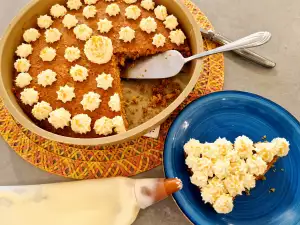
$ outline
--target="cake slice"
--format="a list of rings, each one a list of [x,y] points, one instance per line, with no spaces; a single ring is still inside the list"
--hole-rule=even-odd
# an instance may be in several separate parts
[[[289,151],[289,142],[283,138],[277,138],[270,142],[262,142],[254,144],[252,140],[245,136],[241,136],[236,139],[234,144],[224,138],[219,138],[213,143],[200,143],[198,140],[192,139],[184,145],[184,149],[186,158],[185,162],[191,175],[191,182],[195,185],[200,188],[202,198],[204,202],[212,205],[216,212],[224,214],[229,213],[233,210],[234,205],[233,203],[236,196],[241,195],[246,191],[249,191],[256,186],[256,180],[262,179],[265,173],[269,170],[279,157],[283,157],[287,155]]]

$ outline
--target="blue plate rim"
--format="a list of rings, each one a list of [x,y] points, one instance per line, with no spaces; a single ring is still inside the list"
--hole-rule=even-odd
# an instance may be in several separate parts
[[[164,174],[166,178],[173,178],[175,177],[174,173],[170,170],[169,166],[165,164],[166,158],[170,156],[170,151],[166,151],[168,145],[171,146],[172,139],[170,140],[171,133],[173,133],[176,126],[180,121],[181,117],[188,111],[200,102],[206,102],[213,98],[221,97],[222,98],[234,95],[235,96],[239,96],[248,97],[255,100],[265,103],[274,109],[279,113],[283,114],[284,116],[288,118],[294,123],[297,129],[300,134],[300,123],[295,116],[286,109],[273,101],[269,99],[256,94],[250,92],[231,90],[226,90],[212,93],[196,99],[190,103],[177,115],[175,119],[172,123],[168,131],[165,142],[164,146],[163,157],[163,166]],[[196,221],[194,221],[193,216],[189,211],[192,208],[188,205],[183,206],[182,197],[179,191],[171,196],[180,210],[183,214],[188,220],[190,222],[195,225],[202,225]],[[210,223],[206,220],[207,224]]]

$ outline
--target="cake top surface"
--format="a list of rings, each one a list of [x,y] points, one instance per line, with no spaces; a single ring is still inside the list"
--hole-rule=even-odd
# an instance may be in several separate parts
[[[98,137],[102,135],[109,135],[120,131],[124,132],[126,124],[123,120],[124,127],[120,128],[120,118],[125,119],[122,107],[122,95],[119,64],[123,64],[126,58],[135,59],[142,56],[151,55],[173,49],[189,51],[186,37],[180,28],[176,17],[168,12],[166,7],[155,4],[153,0],[133,1],[118,0],[112,1],[82,0],[67,0],[64,5],[56,4],[52,6],[47,14],[37,16],[36,26],[25,30],[23,35],[24,43],[17,47],[16,52],[17,57],[14,66],[17,73],[15,78],[16,96],[21,100],[21,104],[25,112],[30,112],[30,117],[40,126],[52,132],[68,136],[82,137],[86,134],[90,137]],[[118,118],[118,125],[113,125],[110,133],[100,134],[93,126],[102,116],[112,120]],[[85,115],[92,119],[89,125],[82,124],[83,127],[91,127],[84,129],[80,129],[74,124],[72,118],[78,115]],[[49,104],[48,110],[43,110],[43,116],[33,112],[34,106],[43,102]],[[64,116],[61,110],[57,112],[60,108],[68,112],[71,116]],[[55,115],[59,121],[53,119]]]

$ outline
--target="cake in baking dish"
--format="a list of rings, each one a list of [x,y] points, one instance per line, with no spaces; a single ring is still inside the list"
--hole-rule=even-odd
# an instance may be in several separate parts
[[[173,49],[179,50],[185,55],[190,55],[190,50],[186,36],[180,28],[178,19],[173,15],[168,13],[168,9],[152,0],[67,0],[64,5],[54,4],[46,15],[37,16],[36,27],[26,28],[23,35],[23,42],[16,49],[15,73],[13,90],[25,113],[40,127],[51,132],[69,137],[88,138],[95,138],[125,132],[128,126],[125,113],[122,94],[122,85],[120,77],[121,71],[120,66],[124,65],[128,59],[132,61],[140,57],[147,56]]]

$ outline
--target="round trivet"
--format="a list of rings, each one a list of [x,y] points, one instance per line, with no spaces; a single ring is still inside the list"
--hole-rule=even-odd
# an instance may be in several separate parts
[[[24,159],[35,166],[48,172],[62,176],[77,179],[85,179],[109,177],[120,176],[132,176],[152,169],[162,164],[162,157],[165,138],[168,130],[174,118],[181,109],[190,102],[197,98],[209,93],[222,90],[224,82],[224,59],[222,54],[207,56],[204,60],[204,68],[199,80],[193,91],[186,100],[161,127],[160,135],[158,139],[154,139],[143,137],[127,142],[121,144],[102,147],[90,146],[92,147],[68,145],[47,140],[25,129],[13,119],[9,113],[5,108],[0,98],[0,132],[2,136],[12,149]],[[213,29],[212,25],[204,14],[189,0],[183,0],[185,4],[193,14],[200,25],[206,29]],[[207,50],[217,47],[216,44],[208,40],[204,39],[204,49]]]

